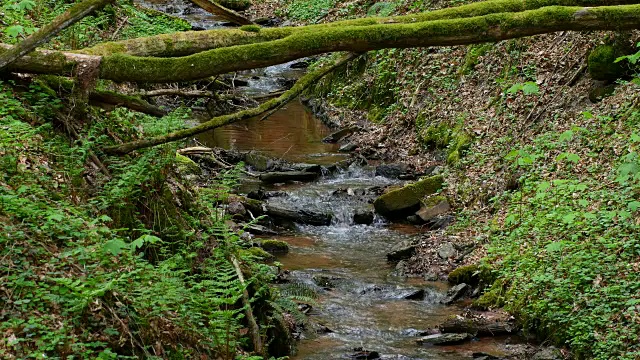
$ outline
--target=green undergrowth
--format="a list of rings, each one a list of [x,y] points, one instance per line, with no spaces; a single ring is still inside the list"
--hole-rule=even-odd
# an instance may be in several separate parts
[[[520,189],[493,199],[507,209],[507,216],[484,230],[490,233],[489,260],[498,270],[499,279],[476,303],[482,306],[502,305],[520,317],[528,328],[560,345],[569,345],[577,358],[604,359],[637,359],[640,355],[640,324],[637,320],[640,309],[640,222],[640,134],[636,131],[640,120],[640,111],[631,109],[614,116],[595,116],[597,126],[591,129],[576,127],[561,133],[543,133],[531,145],[515,149],[506,156],[514,167],[525,171]],[[624,150],[611,160],[614,165],[612,169],[594,165],[586,168],[587,174],[576,173],[582,163],[598,157],[600,153],[614,154],[611,143],[624,143]],[[555,162],[544,161],[550,154],[555,154]],[[602,171],[606,174],[607,181],[600,180]],[[594,117],[591,113],[585,112],[585,116]]]
[[[63,31],[43,47],[57,49],[78,49],[90,46],[102,41],[127,39],[144,36],[148,36],[192,29],[187,21],[135,5],[129,0],[118,0],[112,5],[108,5]],[[14,43],[18,42],[39,28],[49,23],[52,19],[61,14],[73,5],[75,1],[27,0],[9,0],[0,5],[0,10],[3,14],[3,22],[7,25],[0,34],[0,42],[9,43]]]
[[[126,157],[107,157],[100,152],[101,147],[146,136],[162,135],[185,126],[189,111],[179,109],[160,119],[121,109],[108,112],[91,108],[81,124],[73,119],[79,140],[70,140],[61,120],[68,111],[68,99],[60,99],[37,83],[0,82],[0,259],[0,335],[0,358],[43,359],[209,358],[232,359],[247,357],[252,345],[246,334],[247,321],[241,296],[247,290],[264,339],[274,355],[286,355],[288,330],[283,316],[278,309],[295,310],[293,301],[268,285],[275,274],[255,252],[242,250],[251,246],[227,228],[218,208],[234,185],[239,172],[234,169],[224,173],[205,189],[194,187],[179,170],[182,164],[176,154],[176,145],[167,145],[141,151]],[[247,283],[239,282],[231,257],[239,258]],[[272,344],[279,342],[279,347],[272,351]]]

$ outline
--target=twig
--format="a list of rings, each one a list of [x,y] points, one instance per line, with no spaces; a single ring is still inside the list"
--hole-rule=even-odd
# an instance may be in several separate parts
[[[230,255],[230,259],[235,269],[237,275],[240,282],[244,288],[242,298],[243,303],[245,307],[245,313],[249,326],[254,349],[255,352],[262,355],[263,351],[262,340],[260,336],[259,328],[253,314],[250,301],[248,292],[246,288],[244,277],[238,261],[233,254]]]
[[[580,78],[582,74],[587,68],[588,65],[585,62],[573,75],[566,84],[566,85],[570,87],[574,85]]]

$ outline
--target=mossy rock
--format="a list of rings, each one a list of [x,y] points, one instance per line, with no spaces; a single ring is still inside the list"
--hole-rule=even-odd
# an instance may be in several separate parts
[[[240,251],[242,255],[246,255],[250,257],[254,257],[259,259],[263,261],[270,261],[274,259],[274,256],[260,247],[251,247],[251,248],[243,250]]]
[[[252,6],[251,1],[247,0],[219,0],[216,2],[226,8],[237,11],[243,11],[248,9]]]
[[[449,273],[448,277],[448,281],[453,284],[456,285],[461,283],[465,283],[470,285],[487,284],[491,283],[495,280],[491,270],[488,266],[484,265],[480,265],[472,264],[473,265],[462,266],[455,269]]]
[[[268,157],[259,153],[252,152],[246,155],[245,163],[253,168],[257,171],[261,171],[262,172],[266,171],[270,168],[272,160]]]
[[[499,279],[494,281],[493,285],[489,288],[477,299],[473,303],[473,307],[485,310],[493,308],[499,308],[505,306],[505,295],[504,282]]]
[[[626,55],[620,46],[607,44],[598,46],[592,50],[588,57],[588,70],[592,79],[602,81],[614,81],[624,76],[628,68],[624,62],[614,62],[618,57]]]
[[[451,128],[445,123],[440,123],[435,125],[431,125],[423,129],[420,133],[422,142],[425,147],[429,149],[443,149],[447,147],[450,142],[451,136]]]
[[[289,245],[285,242],[280,240],[270,239],[268,240],[262,240],[260,243],[260,247],[266,251],[270,253],[287,253],[289,250]]]
[[[175,158],[176,162],[176,166],[179,172],[184,175],[202,175],[202,170],[199,165],[189,158],[180,154],[176,154]]]
[[[427,196],[436,193],[442,187],[444,180],[443,176],[438,175],[430,177],[405,186],[399,189],[393,190],[378,197],[374,202],[374,209],[380,214],[388,217],[401,216],[416,211],[419,207],[422,199]]]

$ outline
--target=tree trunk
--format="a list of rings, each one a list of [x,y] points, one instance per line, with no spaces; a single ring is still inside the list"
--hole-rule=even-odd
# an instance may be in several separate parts
[[[174,82],[194,80],[225,73],[274,65],[313,55],[341,51],[365,52],[379,49],[461,45],[497,41],[559,31],[626,30],[640,28],[640,5],[626,5],[591,8],[571,7],[549,7],[517,13],[503,13],[460,19],[403,23],[381,24],[365,26],[329,26],[313,31],[299,31],[288,37],[277,40],[215,49],[184,57],[164,58],[136,57],[120,54],[101,57],[100,78],[118,81],[143,82]],[[59,74],[64,73],[70,62],[81,61],[77,54],[59,53],[48,53],[47,59],[54,58],[47,67],[39,54],[9,67],[15,71],[36,71]]]
[[[301,32],[313,32],[329,27],[360,26],[366,26],[379,24],[410,23],[482,16],[498,13],[509,13],[526,11],[548,6],[607,6],[633,4],[639,4],[640,0],[614,0],[610,1],[596,0],[494,0],[475,3],[423,13],[390,17],[371,17],[297,27],[267,28],[261,28],[259,32],[253,32],[236,29],[220,29],[214,30],[181,32],[113,42],[102,43],[90,48],[78,51],[80,53],[105,56],[120,53],[135,56],[150,57],[169,57],[184,56],[212,49],[237,45],[243,45],[276,40]]]
[[[0,53],[0,71],[21,57],[35,49],[38,46],[46,42],[61,31],[85,17],[94,11],[103,7],[114,0],[84,0],[57,17],[49,24],[40,29],[18,44],[14,46],[7,52]]]
[[[114,154],[123,155],[136,150],[170,142],[187,138],[215,128],[220,127],[238,121],[256,116],[280,105],[288,102],[295,98],[303,91],[325,75],[342,65],[356,58],[358,54],[350,53],[329,66],[324,66],[300,78],[293,87],[277,98],[268,101],[257,107],[245,110],[232,114],[216,117],[195,127],[174,132],[166,135],[153,138],[140,140],[104,149],[104,151],[110,154]]]
[[[217,15],[223,18],[232,23],[240,25],[253,25],[254,23],[250,20],[236,12],[232,10],[228,9],[221,5],[211,0],[190,0],[191,2],[212,14]]]

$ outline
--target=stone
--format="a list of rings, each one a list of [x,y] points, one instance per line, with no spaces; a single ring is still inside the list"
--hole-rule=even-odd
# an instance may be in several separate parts
[[[424,289],[418,289],[414,291],[403,297],[404,299],[409,300],[424,300],[425,296],[426,293]]]
[[[308,62],[303,60],[304,61],[299,61],[294,63],[289,66],[292,69],[305,69],[309,67],[309,63]]]
[[[378,352],[365,350],[362,348],[355,348],[353,354],[348,355],[348,358],[356,360],[365,360],[376,359],[380,359],[380,356]]]
[[[300,182],[309,181],[314,181],[319,177],[319,173],[314,172],[298,171],[289,171],[285,172],[270,172],[262,174],[259,177],[260,180],[266,183],[282,183],[292,181],[302,181]]]
[[[439,279],[439,277],[437,273],[432,271],[429,271],[424,274],[424,279],[427,281],[438,281]]]
[[[434,193],[442,187],[445,179],[441,176],[433,176],[405,186],[401,188],[390,191],[378,197],[374,202],[374,209],[380,214],[387,217],[396,217],[409,214],[419,209],[421,199]]]
[[[175,158],[176,162],[176,167],[179,173],[183,175],[202,175],[202,170],[199,165],[189,158],[183,155],[177,153]]]
[[[401,176],[407,174],[410,170],[409,165],[402,163],[394,163],[392,164],[385,164],[377,166],[375,170],[375,176],[380,176],[393,179],[397,179]]]
[[[469,340],[473,337],[469,334],[465,333],[450,333],[446,334],[439,334],[429,335],[421,338],[415,341],[420,345],[450,345],[459,344]]]
[[[268,170],[272,164],[271,159],[259,153],[251,152],[246,155],[245,159],[245,163],[255,170],[258,171],[263,172]]]
[[[439,257],[445,260],[446,260],[455,256],[456,256],[457,252],[455,248],[452,243],[448,242],[446,242],[439,247],[437,251]]]
[[[322,141],[326,143],[335,143],[352,134],[356,129],[357,128],[352,127],[348,127],[339,130],[325,137]]]
[[[247,213],[247,212],[243,204],[237,201],[235,201],[228,204],[227,209],[228,213],[234,216],[244,217]]]
[[[289,251],[289,247],[288,243],[285,242],[280,240],[270,239],[268,240],[264,240],[260,241],[260,247],[266,251],[270,253],[286,253]]]
[[[450,305],[451,304],[461,297],[468,288],[469,287],[466,283],[462,283],[455,286],[448,290],[446,297],[440,302],[446,305]]]
[[[428,222],[437,216],[447,213],[451,208],[449,203],[445,196],[435,196],[426,200],[424,204],[421,207],[415,214],[424,222]]]
[[[395,268],[394,273],[395,276],[404,277],[407,275],[408,265],[407,261],[403,260],[402,260],[397,263]]]
[[[564,358],[561,353],[560,350],[554,347],[546,347],[548,348],[544,348],[537,352],[533,355],[532,360],[561,360]]]
[[[420,225],[424,223],[420,218],[419,216],[415,215],[411,215],[406,218],[406,220],[407,222],[414,225]]]
[[[590,53],[588,57],[588,71],[593,80],[608,81],[614,81],[624,75],[628,68],[624,62],[615,62],[616,59],[621,56],[626,55],[623,47],[618,44],[604,44],[595,47]]]
[[[356,150],[357,149],[357,145],[353,143],[348,143],[346,144],[341,146],[338,150],[340,152],[351,152]]]
[[[415,253],[416,249],[416,245],[413,241],[409,240],[405,240],[393,246],[389,253],[387,253],[387,261],[398,261],[407,259],[412,257]]]
[[[437,230],[445,228],[455,220],[455,217],[449,214],[444,214],[446,215],[439,215],[430,220],[426,223],[426,227],[430,230]]]
[[[355,224],[360,224],[369,225],[373,223],[374,219],[374,215],[373,211],[366,209],[359,209],[355,211],[353,218]]]
[[[313,278],[314,282],[319,286],[326,289],[332,289],[336,287],[340,281],[344,280],[343,279],[339,277],[331,275],[317,274],[319,275],[314,275]]]

